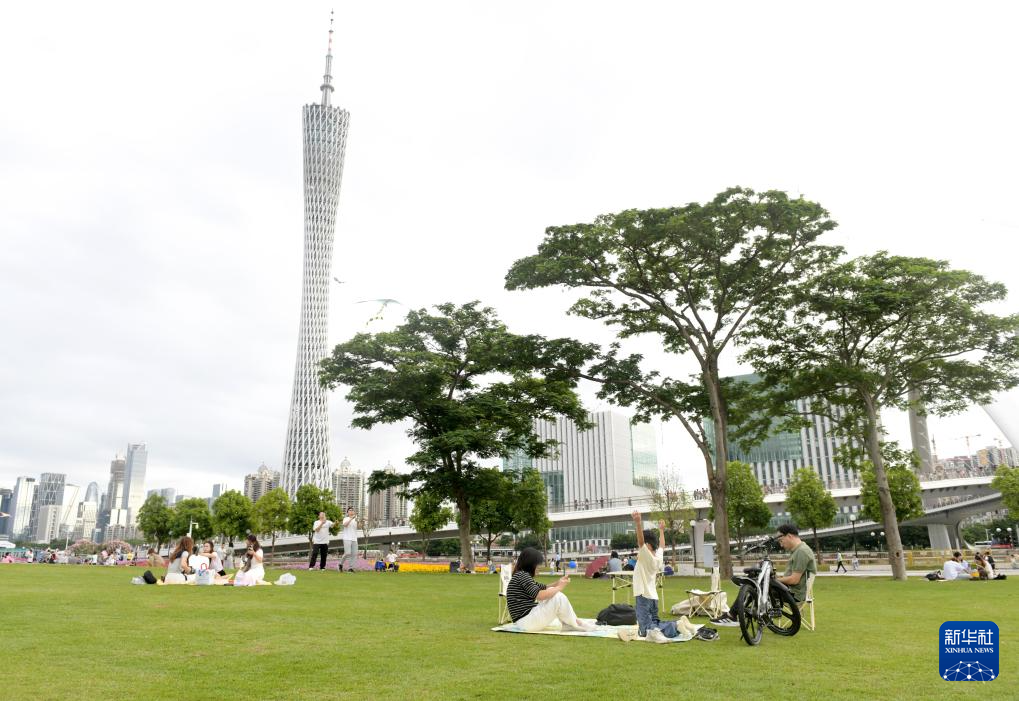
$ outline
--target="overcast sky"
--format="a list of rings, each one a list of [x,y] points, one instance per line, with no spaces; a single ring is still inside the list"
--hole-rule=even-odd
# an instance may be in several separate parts
[[[704,201],[728,186],[786,189],[822,203],[841,226],[826,239],[857,255],[883,248],[899,254],[934,256],[1010,284],[1017,264],[1017,10],[1010,3],[806,3],[389,2],[336,5],[334,102],[352,113],[332,269],[347,285],[334,287],[330,315],[330,343],[397,323],[399,311],[370,323],[375,308],[355,300],[390,296],[411,307],[479,299],[495,307],[514,330],[610,341],[611,334],[594,321],[564,317],[570,294],[504,292],[502,279],[511,262],[534,251],[546,226],[589,221],[602,212]],[[262,461],[278,470],[283,450],[298,332],[303,246],[301,105],[318,101],[331,3],[128,3],[3,3],[0,14],[0,487],[45,471],[67,472],[72,482],[106,484],[110,459],[132,441],[149,444],[148,488],[175,486],[179,493],[207,495],[215,481],[237,488]],[[368,471],[412,453],[401,429],[354,431],[340,392],[330,402],[334,457]],[[962,454],[969,434],[976,448],[1000,437],[980,410],[930,424],[941,455]],[[705,485],[703,466],[679,429],[662,430],[663,461],[681,468],[691,488]],[[902,417],[889,416],[893,437],[908,437]],[[690,363],[675,359],[667,369],[681,374]],[[1017,312],[1015,294],[1000,311]]]

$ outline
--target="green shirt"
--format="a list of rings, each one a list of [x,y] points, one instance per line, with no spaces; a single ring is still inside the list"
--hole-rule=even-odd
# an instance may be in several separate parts
[[[817,572],[816,562],[814,553],[806,543],[802,542],[791,552],[788,566],[784,575],[787,576],[797,572],[803,573],[798,583],[794,585],[787,585],[797,600],[802,601],[806,598],[807,582],[807,576],[816,576]]]

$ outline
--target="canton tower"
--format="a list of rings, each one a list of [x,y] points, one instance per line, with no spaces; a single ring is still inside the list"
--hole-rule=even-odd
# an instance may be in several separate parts
[[[304,247],[302,301],[296,363],[287,435],[282,467],[282,486],[292,499],[301,485],[311,483],[321,488],[329,488],[330,441],[327,394],[319,382],[319,362],[327,356],[327,329],[333,243],[349,119],[348,111],[331,105],[332,83],[332,46],[333,30],[331,21],[320,104],[305,105],[303,109],[304,179]]]

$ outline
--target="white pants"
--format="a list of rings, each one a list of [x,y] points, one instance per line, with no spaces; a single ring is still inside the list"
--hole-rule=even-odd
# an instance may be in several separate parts
[[[568,599],[564,593],[558,591],[552,598],[539,602],[527,615],[515,622],[516,625],[529,632],[543,629],[557,619],[567,628],[575,628],[578,620],[576,615]]]

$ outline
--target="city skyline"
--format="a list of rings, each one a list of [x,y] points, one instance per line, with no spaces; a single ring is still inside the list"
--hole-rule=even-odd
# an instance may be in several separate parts
[[[336,89],[357,119],[339,211],[343,254],[335,259],[328,345],[394,325],[402,308],[390,306],[381,320],[361,300],[387,296],[412,307],[477,298],[495,307],[513,332],[567,335],[608,344],[613,334],[594,322],[565,316],[568,300],[559,291],[505,292],[502,279],[513,260],[533,252],[546,226],[590,220],[606,211],[703,201],[733,184],[798,192],[823,204],[841,226],[826,239],[857,255],[879,249],[935,257],[1010,284],[1018,223],[1009,203],[1017,143],[997,136],[1011,131],[1017,98],[1005,89],[1016,54],[1005,22],[988,25],[975,16],[926,16],[924,32],[896,32],[915,18],[906,8],[892,8],[881,27],[830,8],[811,8],[811,19],[847,27],[839,36],[818,36],[794,10],[646,7],[621,15],[610,4],[592,3],[584,14],[526,3],[509,12],[463,4],[436,9],[409,5],[346,8],[337,16]],[[60,3],[4,7],[0,27],[0,59],[12,67],[0,121],[0,176],[3,180],[0,281],[0,321],[8,341],[0,351],[0,486],[11,488],[19,476],[64,473],[72,484],[105,483],[110,454],[128,441],[152,446],[145,483],[203,495],[209,482],[237,485],[262,462],[278,470],[288,420],[301,285],[301,140],[294,107],[306,102],[322,63],[322,35],[330,6],[316,2],[279,12],[210,7],[203,23],[140,6],[131,11]],[[413,450],[401,426],[355,431],[342,390],[328,394],[333,461],[347,453],[365,465],[401,464]],[[1002,436],[977,408],[956,419],[929,418],[929,433],[943,455],[963,455],[966,440],[991,445]],[[703,466],[681,429],[669,424],[662,429],[661,464],[678,466],[691,489],[705,485]],[[679,374],[690,369],[688,359],[663,357],[652,341],[627,343]],[[760,76],[790,76],[803,109],[790,114],[786,95]],[[906,416],[887,416],[891,436],[908,445]],[[918,58],[907,75],[899,57],[903,52]],[[584,387],[589,411],[606,408]],[[725,373],[746,371],[728,357]],[[1015,293],[999,312],[1017,310]],[[748,55],[759,70],[746,74]]]

